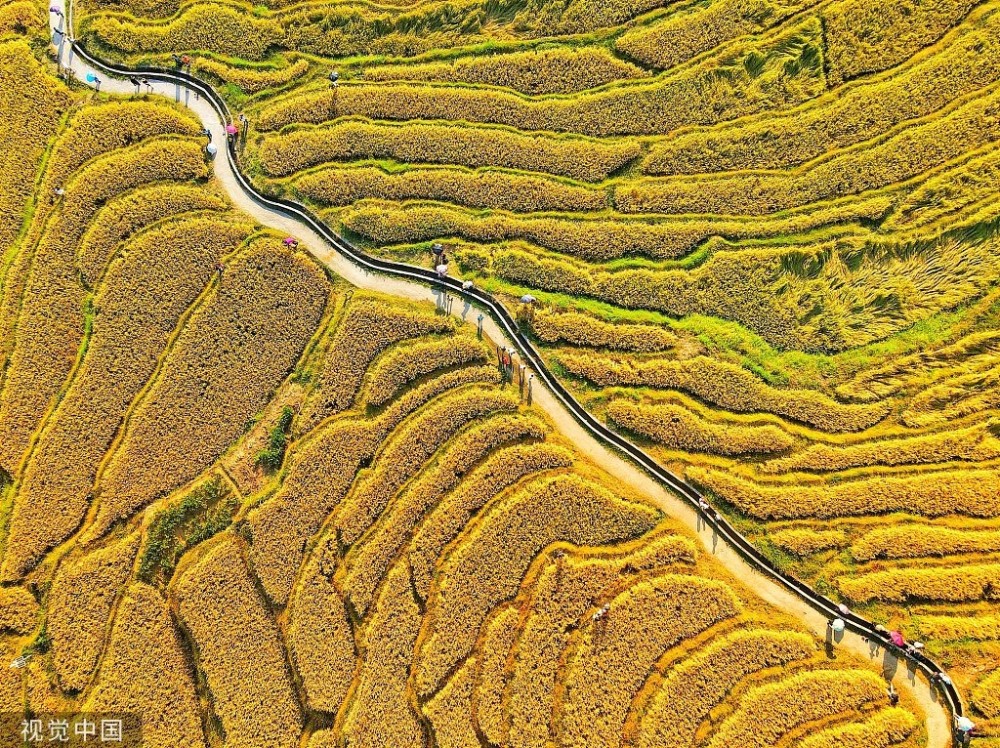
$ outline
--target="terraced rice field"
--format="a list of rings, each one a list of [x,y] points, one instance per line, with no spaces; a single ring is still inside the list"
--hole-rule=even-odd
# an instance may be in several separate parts
[[[872,0],[562,3],[270,4],[251,16],[212,2],[162,4],[87,1],[80,15],[80,34],[104,54],[151,61],[181,50],[196,52],[194,67],[215,77],[252,123],[244,160],[265,189],[304,201],[356,240],[388,256],[429,264],[431,244],[444,243],[454,272],[505,296],[586,405],[709,492],[778,563],[879,621],[919,639],[955,673],[986,734],[1000,735],[997,689],[1000,636],[987,623],[1000,614],[1000,256],[998,249],[1000,3],[966,0],[884,3]],[[459,669],[434,709],[476,701],[476,668]],[[526,292],[539,299],[529,312],[516,302]],[[337,67],[341,85],[332,89],[324,76]]]
[[[29,655],[27,668],[0,668],[0,711],[125,712],[142,716],[145,747],[317,746],[639,745],[808,745],[836,745],[860,735],[871,744],[917,747],[924,743],[923,715],[911,701],[889,707],[882,679],[870,664],[845,654],[829,660],[819,641],[726,574],[680,525],[591,463],[528,401],[523,383],[502,384],[491,343],[455,316],[352,288],[232,208],[203,161],[197,121],[161,99],[114,100],[65,87],[22,41],[3,37],[0,46],[60,114],[42,154],[21,164],[36,175],[13,240],[4,245],[2,426],[3,518],[0,638],[5,656]],[[761,735],[750,716],[767,702],[770,730]]]

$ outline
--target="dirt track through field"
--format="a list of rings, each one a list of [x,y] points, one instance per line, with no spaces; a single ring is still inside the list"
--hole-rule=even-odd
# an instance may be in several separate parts
[[[796,617],[812,632],[823,638],[828,637],[827,619],[801,598],[757,570],[700,518],[698,512],[688,503],[667,490],[640,469],[603,445],[574,418],[561,401],[536,378],[532,387],[533,403],[545,411],[563,435],[600,467],[661,507],[665,513],[688,526],[709,553],[733,575],[766,602]],[[210,102],[178,84],[151,81],[152,93],[183,104],[196,114],[211,135],[211,140],[220,150],[214,164],[215,176],[234,205],[264,226],[296,238],[302,247],[354,286],[419,302],[432,302],[444,308],[458,301],[450,311],[475,325],[479,311],[461,301],[414,281],[368,272],[348,259],[304,223],[257,201],[244,187],[225,155],[226,125]],[[887,651],[872,646],[859,635],[847,633],[832,644],[835,650],[845,650],[882,666],[901,692],[909,693],[925,712],[929,748],[945,748],[952,745],[949,713],[925,678]],[[96,76],[100,92],[124,96],[135,96],[135,89],[129,81],[111,78],[92,68],[72,52],[61,33],[64,18],[51,13],[53,40],[63,68],[71,69],[78,80],[87,81],[88,74]],[[483,331],[493,340],[511,348],[514,344],[488,315],[483,320]]]

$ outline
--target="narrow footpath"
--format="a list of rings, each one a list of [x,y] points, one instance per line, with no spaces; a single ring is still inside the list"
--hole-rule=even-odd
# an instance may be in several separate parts
[[[561,399],[536,376],[532,389],[532,402],[546,412],[558,429],[597,465],[658,505],[666,514],[688,526],[710,553],[732,574],[766,602],[798,618],[808,630],[828,641],[827,618],[802,598],[753,566],[689,503],[667,489],[641,469],[607,447],[577,420]],[[152,93],[185,105],[200,119],[220,151],[214,161],[214,174],[234,205],[264,226],[299,239],[300,246],[356,287],[419,302],[430,302],[445,307],[458,300],[453,311],[475,322],[480,310],[419,282],[368,271],[347,257],[307,224],[265,204],[250,193],[226,156],[226,124],[210,101],[180,83],[150,80]],[[847,651],[881,666],[900,692],[908,693],[925,712],[929,748],[947,748],[952,745],[951,716],[921,670],[850,630],[834,642],[835,649]],[[60,70],[70,70],[76,79],[111,95],[132,96],[136,92],[130,81],[114,78],[91,66],[76,53],[63,33],[66,16],[50,13],[52,39]],[[483,332],[491,339],[506,347],[518,347],[491,315],[484,315]],[[61,0],[52,7],[66,9],[66,0]]]

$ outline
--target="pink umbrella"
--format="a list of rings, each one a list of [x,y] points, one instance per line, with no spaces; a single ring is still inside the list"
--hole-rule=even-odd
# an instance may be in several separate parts
[[[897,630],[890,633],[890,638],[894,645],[898,647],[903,647],[905,643],[905,640],[901,632]]]
[[[234,135],[238,133],[238,129],[234,124],[229,124],[226,128],[226,132],[230,135]]]
[[[287,246],[291,246],[297,244],[297,240],[293,237],[288,237],[283,240],[284,245]]]

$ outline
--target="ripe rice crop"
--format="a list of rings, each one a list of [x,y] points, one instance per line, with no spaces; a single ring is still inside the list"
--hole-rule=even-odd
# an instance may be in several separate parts
[[[794,440],[778,427],[772,425],[758,426],[738,426],[717,424],[704,420],[682,406],[673,404],[654,405],[637,403],[619,399],[609,403],[606,410],[609,421],[619,428],[634,432],[672,449],[723,455],[758,454],[783,451],[793,446]]]
[[[59,136],[44,175],[46,191],[68,183],[87,162],[116,150],[134,147],[142,141],[169,134],[196,136],[201,128],[199,121],[189,112],[178,106],[172,106],[162,101],[114,100],[84,107],[73,114],[66,129]]]
[[[490,389],[469,389],[439,398],[397,428],[387,443],[381,448],[371,471],[364,476],[340,508],[336,521],[337,531],[343,545],[353,545],[379,516],[393,495],[451,438],[471,423],[496,413],[517,412],[519,399],[511,394]]]
[[[775,25],[792,13],[814,4],[816,0],[779,4],[765,0],[721,0],[706,6],[695,6],[686,10],[676,11],[653,23],[632,28],[615,40],[615,49],[647,65],[663,69],[671,68],[734,38],[757,33]]]
[[[918,558],[928,556],[943,556],[957,554],[988,553],[1000,552],[1000,530],[969,530],[944,526],[908,524],[878,527],[865,534],[851,545],[851,555],[859,561],[870,561],[876,559]]]
[[[58,216],[51,222],[35,252],[33,265],[25,290],[15,338],[15,346],[0,399],[0,464],[14,475],[36,426],[73,367],[84,333],[83,307],[85,294],[77,279],[73,250],[101,203],[120,193],[150,182],[168,180],[184,181],[204,175],[206,169],[199,147],[191,141],[158,140],[99,159],[80,172],[67,187]],[[5,574],[19,574],[23,569],[20,562],[5,562]]]
[[[918,722],[910,712],[900,708],[888,708],[879,711],[863,722],[831,727],[807,736],[797,744],[800,748],[887,748],[904,742],[917,730]]]
[[[293,457],[293,461],[281,486],[273,496],[248,514],[247,523],[251,539],[248,556],[265,590],[272,600],[282,604],[286,602],[298,568],[305,553],[305,542],[318,530],[326,516],[336,507],[351,488],[355,475],[364,460],[371,459],[383,434],[377,424],[364,421],[338,420],[326,427]]]
[[[355,610],[364,615],[374,599],[376,590],[391,562],[420,522],[446,494],[461,486],[463,477],[480,462],[502,447],[521,441],[541,441],[548,434],[545,425],[536,420],[517,415],[497,415],[486,419],[456,437],[442,448],[434,461],[404,489],[395,495],[380,518],[344,559],[343,565],[346,570],[343,587]]]
[[[705,177],[676,177],[633,182],[616,190],[615,203],[618,210],[628,213],[707,213],[725,215],[759,215],[890,186],[911,179],[1000,137],[1000,115],[997,111],[998,89],[994,88],[941,116],[922,120],[877,143],[838,152],[828,158],[807,164],[792,172],[728,175]],[[658,168],[653,161],[645,161],[645,173],[656,174]]]
[[[202,185],[198,187],[176,184],[170,184],[142,189],[122,196],[112,201],[99,212],[77,247],[77,262],[85,284],[91,288],[101,278],[120,244],[133,234],[153,223],[194,211],[223,211],[229,206],[223,197],[206,190]]]
[[[279,492],[248,515],[248,526],[253,539],[249,554],[254,568],[270,598],[279,603],[286,601],[297,569],[305,553],[305,543],[318,530],[324,519],[337,505],[351,487],[354,474],[363,462],[371,459],[378,445],[411,413],[442,393],[470,384],[498,384],[499,375],[495,366],[463,367],[438,377],[410,391],[384,411],[376,421],[336,421],[323,429],[301,458],[293,458],[293,465]]]
[[[301,717],[287,669],[279,633],[255,587],[234,539],[223,535],[217,544],[181,572],[172,592],[181,620],[197,647],[199,669],[204,673],[211,696],[213,711],[221,721],[226,737],[226,744],[235,748],[266,745],[276,748],[297,748],[301,731]]]
[[[267,137],[260,146],[259,155],[262,167],[271,176],[285,176],[323,162],[364,158],[391,159],[402,162],[455,164],[470,167],[492,166],[540,172],[588,181],[601,181],[639,155],[640,145],[624,141],[600,141],[573,136],[531,135],[504,128],[449,125],[417,122],[403,125],[377,123],[361,120],[346,120],[324,127],[299,129]]]
[[[736,711],[725,720],[707,744],[708,748],[743,746],[747,748],[763,748],[774,745],[794,728],[812,721],[865,708],[883,698],[885,689],[883,680],[870,670],[817,670],[795,674],[775,683],[760,686],[750,691],[741,699]]]
[[[492,745],[502,745],[506,716],[504,705],[504,691],[507,681],[507,661],[519,636],[519,626],[520,612],[515,606],[500,608],[485,625],[476,648],[476,684],[472,715],[478,729]]]
[[[133,561],[141,539],[137,533],[122,540],[90,553],[78,559],[68,559],[63,562],[54,579],[48,602],[47,629],[52,641],[53,663],[63,689],[81,691],[89,683],[104,649],[109,621],[116,599],[131,575]]]
[[[964,217],[962,213],[983,203],[990,204],[1000,183],[1000,151],[994,142],[981,154],[949,167],[933,175],[904,198],[886,223],[886,228],[893,230],[911,229],[945,221],[957,221]]]
[[[147,233],[129,243],[129,252],[112,266],[94,301],[95,318],[87,347],[87,353],[38,442],[25,471],[10,529],[18,548],[6,560],[14,568],[26,569],[48,548],[66,539],[79,525],[89,505],[89,499],[102,457],[109,450],[131,403],[152,374],[184,312],[194,302],[212,276],[214,264],[243,241],[253,229],[246,224],[194,218]]]
[[[0,36],[14,33],[19,35],[26,32],[37,32],[44,29],[46,20],[40,6],[36,3],[29,0],[23,0],[4,3],[0,9]]]
[[[605,322],[592,316],[576,313],[551,313],[540,311],[531,319],[532,332],[545,344],[567,343],[571,345],[641,353],[662,352],[674,348],[679,342],[678,336],[667,328],[651,325],[640,325]]]
[[[993,615],[958,616],[944,615],[921,615],[918,620],[920,631],[926,638],[947,641],[958,641],[966,639],[981,641],[1000,640],[1000,616]]]
[[[574,461],[572,453],[562,447],[550,444],[540,444],[512,447],[498,451],[465,478],[462,485],[442,500],[416,532],[407,558],[413,574],[415,590],[422,600],[428,600],[435,572],[434,567],[448,543],[460,533],[473,515],[489,502],[519,481],[537,473],[569,467]]]
[[[688,125],[710,124],[800,103],[820,94],[826,88],[819,53],[823,31],[815,17],[780,36],[742,43],[720,59],[713,59],[677,75],[646,82],[629,83],[569,97],[532,99],[511,92],[450,84],[383,83],[342,85],[335,91],[311,91],[276,102],[263,110],[257,125],[263,130],[276,130],[292,123],[317,123],[348,115],[383,120],[450,120],[509,126],[521,130],[581,133],[590,136],[664,134]]]
[[[423,727],[408,699],[407,683],[414,649],[420,628],[422,613],[410,591],[411,582],[406,565],[398,564],[389,572],[384,590],[365,628],[365,655],[342,727],[343,740],[353,745],[421,746],[426,744]]]
[[[657,660],[670,648],[737,614],[741,607],[731,588],[719,582],[671,574],[663,574],[633,584],[609,601],[606,615],[600,621],[587,623],[571,651],[563,678],[556,716],[561,745],[577,747],[614,744],[620,738],[629,708]]]
[[[860,603],[873,601],[902,602],[921,600],[948,602],[964,602],[980,600],[1000,601],[1000,564],[986,564],[966,564],[955,567],[930,566],[926,567],[895,568],[859,574],[838,579],[837,584],[841,592],[851,600]]]
[[[330,346],[323,359],[318,378],[317,390],[305,407],[302,420],[309,426],[313,426],[321,420],[350,406],[372,361],[383,351],[396,343],[425,335],[451,333],[455,328],[455,322],[449,318],[434,316],[396,304],[387,303],[385,299],[364,294],[356,294],[351,300],[343,317],[337,320]]]
[[[840,530],[815,530],[807,528],[791,528],[768,533],[768,539],[774,544],[801,557],[806,556],[826,550],[843,548],[848,545],[849,540],[845,532]]]
[[[494,248],[490,256],[477,249],[456,249],[460,264],[522,286],[581,296],[587,296],[628,309],[651,309],[675,316],[708,315],[736,321],[753,330],[773,346],[822,353],[836,352],[884,339],[933,314],[953,308],[987,292],[993,271],[1000,273],[994,239],[970,245],[946,235],[928,244],[921,252],[901,252],[895,245],[866,244],[861,237],[835,239],[803,247],[768,244],[731,251],[716,251],[694,268],[596,267],[517,246]],[[906,285],[907,291],[881,290],[887,276]],[[418,230],[434,236],[442,226],[420,224]]]
[[[200,714],[201,710],[190,666],[180,634],[173,622],[166,601],[152,588],[139,584],[128,587],[120,604],[96,685],[89,694],[84,707],[89,712],[142,715],[142,744],[155,748],[201,748],[205,745]]]
[[[473,171],[455,168],[411,168],[397,173],[387,172],[376,166],[330,168],[308,173],[294,182],[295,191],[309,200],[330,206],[346,206],[363,199],[374,198],[388,200],[426,199],[449,202],[470,207],[492,208],[517,212],[552,211],[598,211],[608,207],[608,196],[605,190],[566,183],[555,179],[493,170]]]
[[[437,745],[441,748],[476,748],[481,745],[473,724],[469,717],[473,707],[474,671],[477,659],[472,655],[452,676],[441,690],[423,705],[421,709],[423,715],[431,725]]]
[[[0,117],[5,133],[5,148],[4,169],[0,170],[0,245],[6,250],[12,244],[20,229],[26,207],[33,192],[35,172],[43,155],[47,141],[56,133],[63,112],[69,106],[71,98],[67,89],[48,75],[34,57],[28,44],[21,39],[0,43],[0,68],[5,72],[0,87]],[[25,5],[6,6],[5,18],[0,15],[0,30],[7,23],[29,20],[28,10],[37,16],[38,8],[29,8]]]
[[[838,396],[849,400],[870,401],[888,397],[902,390],[916,385],[925,388],[927,378],[938,380],[954,370],[956,374],[961,373],[961,365],[974,369],[987,367],[980,364],[991,364],[996,354],[1000,354],[1000,331],[988,330],[967,335],[948,345],[921,351],[893,359],[888,362],[860,372],[851,379],[835,388]]]
[[[163,372],[133,414],[131,425],[101,481],[95,531],[99,532],[187,482],[211,464],[239,436],[249,419],[267,402],[269,394],[290,371],[319,324],[329,287],[324,273],[311,259],[293,254],[269,240],[255,243],[226,269],[213,295],[198,309],[182,331],[163,365]]]
[[[310,69],[309,60],[301,59],[277,69],[265,68],[261,69],[233,66],[208,58],[197,58],[191,67],[197,74],[206,73],[224,83],[238,87],[244,93],[250,95],[285,85],[305,75]]]
[[[980,23],[960,27],[955,38],[933,55],[862,86],[852,86],[788,112],[767,112],[751,121],[723,125],[682,135],[652,146],[647,166],[651,174],[691,174],[732,170],[788,168],[885,133],[901,123],[928,115],[996,80],[1000,75],[1000,38],[997,34],[1000,14],[991,11]],[[893,217],[888,225],[900,226],[899,218]],[[902,204],[916,202],[916,197],[909,197]],[[900,215],[906,215],[906,208],[900,207]],[[721,2],[710,7],[723,7]]]
[[[0,632],[10,632],[23,635],[30,633],[35,627],[39,612],[39,605],[26,587],[5,587],[0,589]]]
[[[639,719],[638,726],[631,743],[638,748],[650,748],[668,745],[685,746],[694,745],[699,726],[742,680],[753,673],[807,659],[817,650],[812,638],[803,633],[750,629],[734,631],[713,641],[699,651],[695,652],[667,671]]]
[[[564,352],[557,358],[570,374],[583,378],[601,387],[639,386],[681,390],[730,411],[773,413],[814,426],[828,432],[860,431],[872,426],[886,415],[887,409],[882,406],[843,405],[817,392],[802,390],[784,390],[770,387],[750,372],[737,366],[701,356],[686,360],[650,359],[641,362]]]
[[[683,219],[655,220],[615,214],[585,218],[561,218],[499,214],[482,215],[447,206],[418,204],[401,206],[388,203],[364,202],[341,213],[339,217],[348,229],[381,245],[458,235],[474,241],[497,241],[503,239],[525,239],[553,251],[593,261],[643,256],[659,259],[673,259],[689,253],[710,237],[759,238],[802,232],[830,223],[845,223],[866,218],[874,219],[886,212],[891,203],[885,197],[874,197],[846,204],[805,211],[790,216],[749,218],[738,222],[719,219]]]
[[[468,336],[455,336],[449,338],[414,343],[390,351],[378,359],[371,368],[368,377],[366,400],[370,405],[382,406],[395,397],[408,385],[424,376],[439,370],[457,366],[484,362],[487,358],[487,352],[483,344]]]
[[[358,661],[352,626],[344,600],[338,588],[329,577],[336,564],[337,552],[334,535],[325,535],[315,544],[303,566],[287,606],[288,613],[285,634],[290,657],[305,697],[305,706],[310,710],[335,714],[341,707],[350,689]]]
[[[559,683],[561,657],[569,644],[575,628],[601,593],[627,574],[636,574],[651,569],[664,569],[674,564],[694,564],[698,551],[689,539],[670,534],[661,534],[655,537],[646,536],[631,544],[588,552],[561,548],[547,553],[539,570],[529,578],[529,595],[522,607],[524,621],[520,632],[507,691],[507,710],[509,714],[509,735],[504,736],[512,748],[528,748],[543,744],[549,737],[552,708]]]
[[[600,86],[618,80],[643,77],[649,74],[640,68],[617,58],[603,47],[589,47],[577,48],[560,47],[551,49],[460,57],[452,61],[417,64],[376,66],[365,70],[364,78],[368,81],[390,81],[461,82],[506,87],[530,95],[573,93]]]
[[[471,652],[475,644],[476,631],[496,604],[513,596],[525,571],[540,550],[553,542],[561,540],[586,545],[601,545],[629,540],[649,531],[657,521],[657,513],[649,507],[624,501],[603,487],[574,474],[536,481],[495,503],[481,520],[464,533],[438,571],[438,583],[432,590],[414,673],[414,686],[419,696],[426,697],[441,687],[448,671]]]
[[[138,54],[174,50],[178,51],[211,50],[223,56],[254,60],[262,60],[271,47],[281,41],[284,33],[281,25],[273,20],[255,17],[237,8],[206,3],[191,5],[172,20],[159,23],[139,23],[127,18],[99,15],[88,18],[80,35],[94,38],[103,48],[110,48],[126,54]]]
[[[954,376],[924,390],[909,401],[902,415],[902,421],[908,426],[916,428],[934,425],[945,425],[965,416],[990,410],[1000,405],[1000,364],[984,371],[975,371]]]
[[[796,471],[838,471],[875,465],[890,466],[944,462],[952,460],[982,461],[1000,457],[1000,444],[990,434],[985,426],[975,426],[968,428],[919,436],[873,441],[847,446],[816,444],[796,454],[764,463],[760,468],[762,472],[772,474]]]
[[[718,471],[693,467],[688,470],[688,476],[752,516],[761,519],[794,519],[860,516],[904,511],[931,517],[962,513],[977,517],[993,517],[1000,513],[1000,507],[994,486],[1000,475],[994,470],[965,470],[909,475],[895,475],[818,485],[767,485],[753,482]]]
[[[1000,717],[1000,668],[988,675],[975,685],[972,692],[973,704],[980,712],[988,718],[993,719]]]
[[[875,0],[845,0],[831,5],[823,14],[828,43],[826,56],[831,86],[867,73],[884,70],[900,63],[926,46],[934,43],[976,5],[976,0],[936,0],[926,3],[906,3],[888,6]]]

